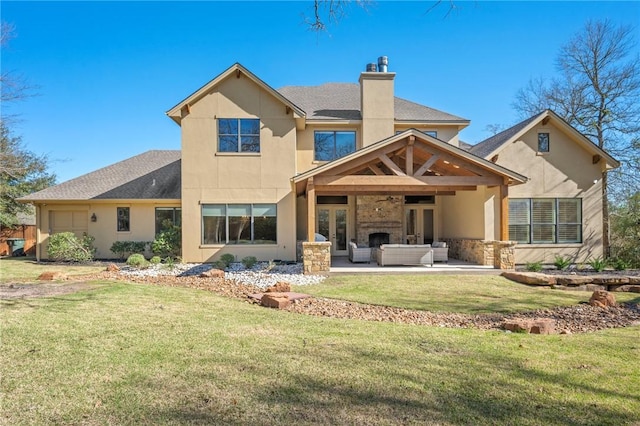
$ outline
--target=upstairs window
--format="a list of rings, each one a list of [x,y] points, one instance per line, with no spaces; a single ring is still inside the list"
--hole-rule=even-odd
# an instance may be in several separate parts
[[[226,118],[224,119],[218,119],[218,152],[223,152],[240,153],[244,152],[249,153],[260,153],[260,119],[240,119],[236,118],[230,119]]]
[[[117,232],[130,232],[130,207],[117,207]]]
[[[314,161],[331,161],[342,157],[355,151],[356,147],[356,131],[316,131],[314,134]]]
[[[433,130],[424,130],[423,133],[430,136],[434,138],[437,138],[438,136],[437,131]]]
[[[538,133],[538,152],[543,153],[549,152],[550,144],[549,133]]]

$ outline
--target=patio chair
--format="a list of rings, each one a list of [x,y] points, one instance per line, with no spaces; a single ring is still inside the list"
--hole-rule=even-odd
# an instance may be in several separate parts
[[[364,262],[371,263],[371,257],[372,249],[368,247],[358,247],[355,242],[350,242],[348,248],[349,246],[349,261],[353,263]]]

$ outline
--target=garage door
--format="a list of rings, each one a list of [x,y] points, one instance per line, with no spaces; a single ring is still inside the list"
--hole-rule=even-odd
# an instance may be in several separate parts
[[[84,234],[88,233],[88,211],[50,211],[50,232],[51,234],[63,232],[73,232],[77,237],[81,238]]]

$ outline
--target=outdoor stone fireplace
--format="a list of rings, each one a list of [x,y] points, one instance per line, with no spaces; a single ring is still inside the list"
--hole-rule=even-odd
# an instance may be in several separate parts
[[[375,232],[369,234],[369,247],[376,248],[383,244],[389,244],[390,240],[390,234],[386,232]]]
[[[356,244],[373,247],[369,236],[373,234],[386,234],[387,238],[383,243],[402,244],[403,205],[403,196],[398,196],[377,195],[373,196],[356,196]],[[376,243],[376,247],[380,245]]]

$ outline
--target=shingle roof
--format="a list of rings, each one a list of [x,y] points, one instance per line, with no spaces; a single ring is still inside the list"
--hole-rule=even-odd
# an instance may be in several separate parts
[[[115,199],[181,199],[181,154],[179,150],[152,150],[130,158],[21,198],[24,201],[67,200]]]
[[[360,88],[358,84],[350,83],[327,83],[317,86],[287,86],[277,89],[281,94],[306,112],[308,120],[361,120],[360,101]],[[395,97],[394,107],[396,120],[413,121],[450,122],[469,122],[466,119],[419,104],[401,98]]]
[[[477,156],[484,158],[493,152],[533,121],[537,119],[540,115],[544,114],[544,111],[524,120],[521,122],[499,133],[480,142],[468,150]]]
[[[459,148],[460,148],[466,151],[471,152],[471,149],[475,146],[461,140],[459,140]]]

